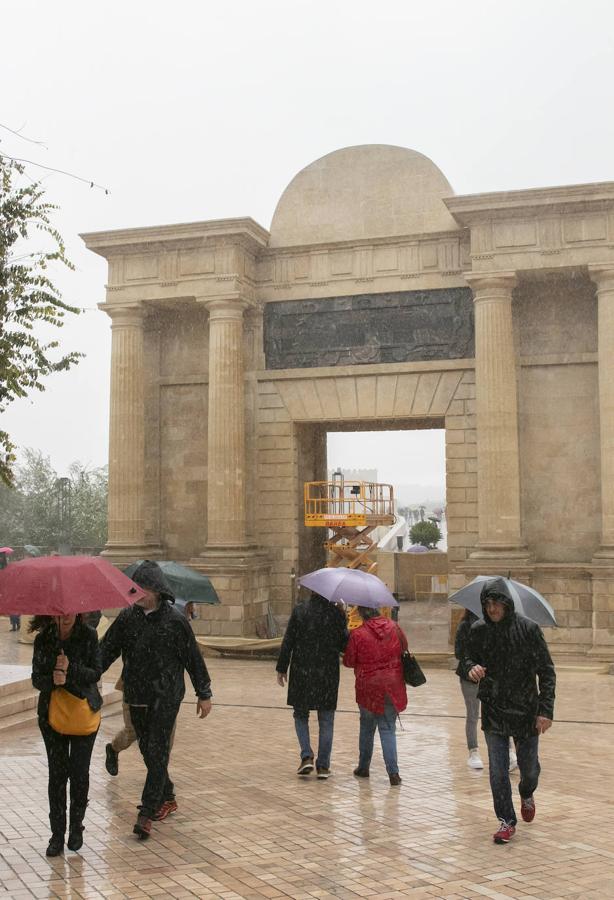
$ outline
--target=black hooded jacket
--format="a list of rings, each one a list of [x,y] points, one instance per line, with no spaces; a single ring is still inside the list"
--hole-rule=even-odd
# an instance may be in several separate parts
[[[178,705],[185,694],[184,669],[188,672],[198,699],[209,699],[212,695],[209,674],[192,630],[185,616],[172,605],[173,596],[158,564],[145,560],[131,578],[142,587],[155,591],[161,598],[158,608],[147,615],[141,606],[136,605],[122,611],[106,633],[101,643],[102,669],[106,670],[121,654],[123,662],[124,701],[133,705]]]
[[[346,645],[348,638],[345,615],[332,604],[317,595],[313,595],[307,600],[297,605],[292,612],[277,660],[276,671],[285,675],[290,667],[288,687],[287,704],[301,710],[336,710],[340,674],[339,657]]]
[[[535,735],[535,720],[538,715],[553,720],[556,676],[553,663],[541,629],[537,624],[515,612],[513,600],[503,579],[486,582],[480,597],[485,618],[477,621],[471,627],[466,654],[460,662],[460,677],[468,678],[469,672],[477,663],[486,669],[486,674],[479,684],[478,696],[482,705],[482,729],[486,732],[524,738]],[[491,621],[485,611],[486,596],[496,591],[506,608],[506,616],[498,623]]]

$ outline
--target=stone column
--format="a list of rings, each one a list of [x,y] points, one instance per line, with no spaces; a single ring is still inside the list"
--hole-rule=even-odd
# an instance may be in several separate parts
[[[247,305],[243,300],[219,300],[206,301],[210,316],[209,329],[208,489],[207,548],[212,550],[244,548],[246,543],[245,461],[245,394],[243,348],[243,312]]]
[[[499,559],[528,560],[528,552],[521,535],[517,384],[512,319],[512,291],[516,282],[513,274],[471,275],[467,278],[474,291],[478,478],[478,547],[471,557]]]
[[[104,555],[122,560],[139,558],[146,555],[144,520],[144,400],[143,367],[143,313],[140,304],[129,307],[104,309],[112,320],[109,462],[108,539]]]
[[[598,314],[598,360],[601,472],[601,546],[594,556],[598,560],[611,560],[614,564],[614,267],[589,266],[590,277],[597,286]]]

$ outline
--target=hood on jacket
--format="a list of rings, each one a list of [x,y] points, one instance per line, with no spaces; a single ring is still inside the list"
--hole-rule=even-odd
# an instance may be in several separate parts
[[[506,607],[506,615],[502,621],[507,621],[515,615],[515,605],[511,594],[504,578],[499,577],[485,582],[480,595],[480,599],[485,622],[492,623],[486,612],[486,598],[495,596],[494,598],[501,601]]]
[[[382,640],[389,634],[391,621],[382,615],[368,619],[364,622],[362,627],[367,627],[375,636],[378,640]]]
[[[166,600],[171,603],[175,603],[175,598],[169,585],[165,578],[162,570],[158,564],[154,561],[144,560],[131,577],[131,580],[144,589],[156,592],[161,598]]]

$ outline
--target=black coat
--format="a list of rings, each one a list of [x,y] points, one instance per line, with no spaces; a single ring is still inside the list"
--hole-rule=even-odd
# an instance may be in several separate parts
[[[467,653],[461,661],[462,677],[467,678],[469,670],[477,663],[486,669],[486,675],[479,683],[478,697],[482,705],[482,729],[486,732],[524,738],[535,735],[535,720],[538,715],[553,720],[556,677],[553,663],[541,629],[537,624],[515,612],[512,598],[508,593],[502,580],[497,587],[507,608],[505,617],[498,623],[492,622],[484,611],[484,617],[473,624],[470,631]],[[484,609],[486,587],[482,593],[482,605]],[[503,599],[503,589],[508,596]]]
[[[339,658],[348,640],[345,615],[332,604],[322,598],[313,597],[295,607],[290,617],[276,666],[277,671],[284,674],[289,670],[287,704],[301,710],[336,710],[339,681]]]
[[[47,722],[50,697],[53,689],[53,672],[58,654],[62,648],[69,661],[64,688],[78,698],[87,700],[90,707],[94,712],[102,707],[102,699],[97,684],[101,677],[102,669],[99,646],[96,630],[77,620],[67,640],[61,642],[56,624],[52,623],[43,629],[34,640],[32,667],[32,684],[40,693],[37,712],[40,722]]]
[[[140,606],[133,606],[122,611],[107,631],[101,643],[102,667],[104,672],[121,653],[123,664],[122,676],[125,703],[137,705],[154,705],[161,703],[170,707],[178,705],[185,694],[184,670],[187,670],[198,698],[209,699],[212,695],[209,674],[191,628],[184,615],[173,607],[166,599],[162,599],[157,609],[147,615]]]

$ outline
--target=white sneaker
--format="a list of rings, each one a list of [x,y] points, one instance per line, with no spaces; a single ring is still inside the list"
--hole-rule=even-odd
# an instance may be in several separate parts
[[[468,766],[473,769],[480,770],[484,768],[482,760],[479,753],[478,748],[470,750],[470,751],[467,763]]]
[[[510,749],[509,758],[509,772],[513,772],[514,770],[518,768],[517,756],[515,752]]]

